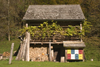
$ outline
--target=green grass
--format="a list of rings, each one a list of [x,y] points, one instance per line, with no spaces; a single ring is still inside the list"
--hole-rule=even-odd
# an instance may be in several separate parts
[[[0,61],[0,67],[100,67],[100,61],[95,61],[91,62],[93,61],[81,62],[71,62],[67,63],[69,62],[64,63],[58,62],[31,62],[21,61],[17,61],[13,60],[12,62],[13,63],[9,65],[7,60],[5,61]]]
[[[0,41],[0,53],[6,52],[10,52],[11,48],[11,44],[14,43],[14,51],[18,49],[20,42],[20,40],[16,39],[15,40],[7,41]]]

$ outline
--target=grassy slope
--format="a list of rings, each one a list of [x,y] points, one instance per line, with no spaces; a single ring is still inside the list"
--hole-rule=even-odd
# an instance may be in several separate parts
[[[66,63],[52,62],[30,62],[16,61],[12,61],[12,64],[10,65],[9,66],[8,61],[0,61],[0,67],[100,67],[100,60],[99,62],[97,61],[92,61],[94,62],[89,61],[85,62],[74,62]]]
[[[13,44],[14,42],[14,51],[18,49],[20,42],[20,40],[16,39],[17,40],[7,41],[0,41],[0,53],[6,52],[10,52],[12,42]]]

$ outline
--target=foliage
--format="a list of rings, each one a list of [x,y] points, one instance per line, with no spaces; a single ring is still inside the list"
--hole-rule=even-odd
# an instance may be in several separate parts
[[[85,42],[86,48],[84,50],[86,59],[89,60],[92,58],[95,60],[96,60],[100,61],[100,38],[96,37],[83,37],[83,41]]]
[[[90,33],[91,27],[92,27],[91,22],[87,21],[87,19],[85,19],[83,23],[82,30],[82,35],[85,35],[85,33]]]
[[[19,30],[22,36],[23,35],[24,35],[26,31],[30,32],[30,34],[34,37],[35,35],[36,38],[41,37],[43,39],[47,36],[49,39],[51,35],[52,36],[59,34],[63,36],[72,36],[79,35],[77,36],[84,35],[85,35],[86,32],[90,32],[87,30],[91,28],[90,27],[91,25],[89,24],[91,23],[85,20],[84,24],[83,22],[83,28],[81,33],[80,30],[81,32],[80,27],[77,28],[73,26],[69,25],[69,28],[65,29],[64,29],[59,25],[57,25],[57,22],[52,21],[52,24],[50,25],[49,26],[48,22],[43,22],[43,24],[41,24],[38,26],[34,26],[24,27],[23,29]]]

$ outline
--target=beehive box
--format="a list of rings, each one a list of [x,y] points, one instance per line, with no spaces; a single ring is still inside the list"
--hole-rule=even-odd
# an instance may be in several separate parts
[[[83,49],[67,49],[67,60],[83,60]]]

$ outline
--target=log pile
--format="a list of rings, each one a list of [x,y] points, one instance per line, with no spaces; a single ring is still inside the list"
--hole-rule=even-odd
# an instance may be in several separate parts
[[[16,60],[20,60],[24,59],[25,61],[25,57],[26,53],[25,55],[26,51],[26,44],[24,39],[23,43],[21,40],[20,47],[20,48],[16,58]]]
[[[3,57],[5,57],[9,58],[10,54],[9,52],[4,52],[3,55]]]
[[[24,60],[29,61],[30,60],[29,56],[29,52],[30,42],[30,33],[26,32],[26,35],[23,41],[21,41],[20,46],[20,48],[16,58],[16,60]]]
[[[48,51],[47,53],[48,48],[46,47],[30,47],[30,53],[29,53],[31,61],[48,61],[48,53],[47,55]]]

